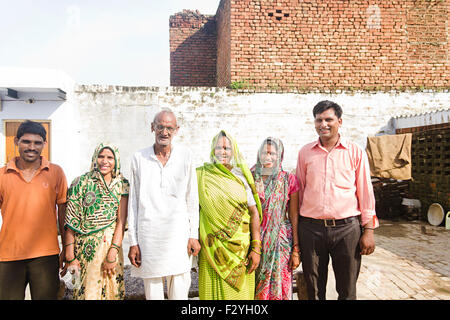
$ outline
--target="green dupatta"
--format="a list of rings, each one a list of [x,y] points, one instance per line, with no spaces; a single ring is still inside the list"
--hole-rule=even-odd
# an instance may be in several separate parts
[[[201,167],[197,168],[197,172],[199,191],[200,213],[200,237],[203,253],[218,275],[231,286],[239,290],[241,290],[246,270],[246,261],[250,244],[250,216],[247,201],[247,195],[243,182],[216,159],[214,150],[219,137],[223,135],[227,137],[232,145],[233,157],[231,164],[241,170],[252,191],[261,220],[262,214],[260,201],[254,185],[253,176],[241,155],[234,139],[223,130],[212,140],[211,157],[211,163],[206,163]]]
[[[128,195],[129,189],[129,183],[123,176],[120,171],[120,157],[118,149],[114,145],[101,143],[96,148],[92,158],[90,171],[74,179],[69,188],[67,196],[68,197],[65,221],[65,226],[81,234],[91,234],[106,228],[116,221],[117,217],[117,213],[122,195]],[[109,149],[113,152],[115,159],[115,167],[112,173],[112,182],[107,186],[102,175],[97,168],[97,160],[98,156],[105,147]]]

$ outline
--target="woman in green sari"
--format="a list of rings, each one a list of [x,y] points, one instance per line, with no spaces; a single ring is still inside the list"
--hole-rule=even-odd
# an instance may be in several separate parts
[[[129,184],[120,172],[120,159],[118,149],[108,144],[100,144],[96,149],[92,158],[91,170],[73,181],[68,191],[68,198],[65,222],[65,255],[67,267],[80,273],[80,284],[74,288],[73,299],[78,300],[117,300],[125,298],[124,277],[122,243],[127,217],[127,204]]]
[[[199,256],[199,299],[204,300],[253,300],[255,289],[255,271],[259,263],[261,251],[260,232],[261,206],[252,175],[249,169],[241,155],[233,138],[223,130],[214,137],[210,154],[211,162],[197,169],[200,209],[200,239],[202,246]]]

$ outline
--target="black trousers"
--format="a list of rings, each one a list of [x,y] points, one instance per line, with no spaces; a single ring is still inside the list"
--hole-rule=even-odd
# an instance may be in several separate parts
[[[32,300],[56,300],[60,284],[59,275],[59,259],[58,255],[53,255],[30,259],[15,261],[6,261],[0,262],[0,300],[23,300],[25,297],[25,290],[28,283],[30,286],[30,292]]]
[[[336,281],[336,289],[339,300],[356,300],[356,283],[360,272],[361,260],[359,242],[361,235],[361,229],[359,219],[356,217],[344,224],[338,225],[332,227],[312,222],[310,220],[300,217],[298,230],[300,251],[303,271],[305,278],[308,297],[311,300],[325,300],[329,260],[331,258]]]

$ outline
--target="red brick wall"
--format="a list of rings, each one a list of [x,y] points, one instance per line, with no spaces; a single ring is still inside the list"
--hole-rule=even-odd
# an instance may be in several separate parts
[[[218,85],[228,85],[238,82],[257,88],[269,89],[318,90],[350,89],[375,90],[437,88],[448,88],[450,65],[448,59],[449,46],[446,26],[448,22],[449,0],[404,0],[400,1],[338,0],[285,0],[269,1],[247,0],[222,0],[219,7],[229,11],[229,26],[222,20],[217,27],[227,31],[220,31],[218,62]],[[227,32],[229,32],[229,60],[223,51],[227,49]],[[221,17],[226,17],[228,12],[221,12]],[[229,80],[223,75],[229,72]]]
[[[217,59],[216,38],[217,38],[215,20],[214,16],[205,15],[192,11],[185,10],[170,17],[170,86],[216,86],[216,63]]]

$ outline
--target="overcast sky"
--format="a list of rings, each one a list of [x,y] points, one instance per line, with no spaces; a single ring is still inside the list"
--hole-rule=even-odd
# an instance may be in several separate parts
[[[65,72],[79,84],[100,84],[141,86],[169,86],[169,16],[184,9],[198,10],[204,14],[215,14],[220,0],[165,0],[160,1],[150,0],[48,0],[0,0],[1,15],[0,26],[2,37],[0,48],[0,66],[15,67],[59,69]]]

